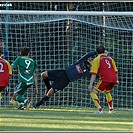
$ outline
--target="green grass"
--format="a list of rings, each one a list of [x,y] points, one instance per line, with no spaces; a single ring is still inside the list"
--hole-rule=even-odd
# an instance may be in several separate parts
[[[94,114],[95,110],[90,108],[86,109],[76,108],[48,108],[44,109],[24,110],[18,110],[14,108],[2,108],[1,106],[0,111],[0,131],[124,131],[133,131],[133,117],[132,110],[117,110],[116,109],[115,114],[107,114],[107,110],[104,110],[104,114]]]

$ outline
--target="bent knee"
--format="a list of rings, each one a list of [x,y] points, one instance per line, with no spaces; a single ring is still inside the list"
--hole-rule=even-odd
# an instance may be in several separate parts
[[[20,95],[16,93],[15,93],[12,98],[15,102],[16,101],[16,97]]]
[[[55,92],[53,88],[51,88],[47,93],[48,98],[49,97],[52,97],[53,96]]]
[[[47,71],[45,71],[41,73],[41,77],[44,79],[48,78],[48,76]]]
[[[16,97],[11,98],[15,101],[16,101]]]

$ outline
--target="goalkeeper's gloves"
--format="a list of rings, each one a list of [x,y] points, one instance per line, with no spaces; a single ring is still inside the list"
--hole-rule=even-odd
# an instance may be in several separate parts
[[[85,60],[84,63],[84,67],[85,65],[86,69],[90,69],[91,65],[91,61],[89,60]]]

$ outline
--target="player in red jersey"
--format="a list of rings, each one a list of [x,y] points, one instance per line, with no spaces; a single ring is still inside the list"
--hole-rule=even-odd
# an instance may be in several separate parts
[[[100,102],[97,95],[99,91],[100,92],[104,92],[106,95],[106,99],[108,103],[109,109],[109,113],[113,113],[114,112],[113,105],[112,97],[110,93],[111,90],[113,89],[114,85],[118,84],[118,70],[117,70],[115,62],[111,57],[107,56],[105,48],[102,46],[98,46],[100,47],[97,47],[96,51],[98,55],[92,62],[92,66],[90,72],[90,74],[92,74],[90,82],[88,89],[95,105],[98,109],[97,113],[103,113],[103,110],[100,105]],[[95,85],[93,89],[92,90],[92,86],[95,80],[97,74],[98,74],[100,78],[97,84]]]
[[[8,86],[9,80],[12,75],[12,69],[10,63],[6,60],[2,58],[2,54],[3,48],[1,45],[0,50],[0,96],[2,99],[1,94],[2,90],[3,91],[6,86]]]

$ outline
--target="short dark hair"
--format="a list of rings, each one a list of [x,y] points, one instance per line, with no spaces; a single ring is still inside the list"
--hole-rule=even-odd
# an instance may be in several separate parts
[[[99,54],[101,54],[105,52],[105,47],[101,45],[102,46],[100,46],[96,48],[96,52]]]
[[[29,47],[22,47],[20,50],[21,56],[27,56],[28,55],[30,51]]]

